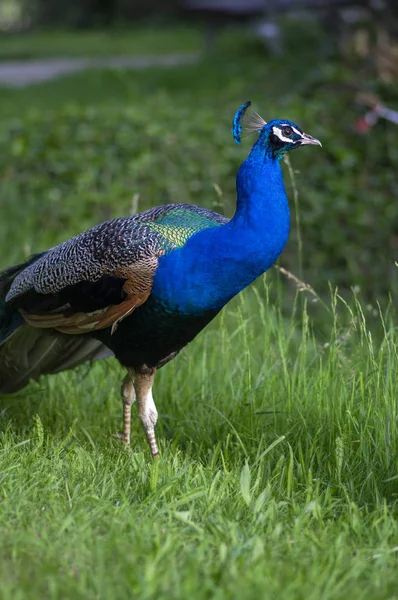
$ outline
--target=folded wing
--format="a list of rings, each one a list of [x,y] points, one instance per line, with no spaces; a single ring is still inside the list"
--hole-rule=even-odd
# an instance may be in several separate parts
[[[191,205],[172,204],[146,211],[135,216],[112,220],[97,226],[46,252],[15,277],[6,296],[6,302],[19,311],[26,323],[32,327],[44,329],[53,329],[66,334],[83,334],[110,327],[113,332],[122,320],[145,302],[150,295],[154,276],[161,256],[185,244],[190,237],[202,229],[221,225],[228,220],[217,213]]]

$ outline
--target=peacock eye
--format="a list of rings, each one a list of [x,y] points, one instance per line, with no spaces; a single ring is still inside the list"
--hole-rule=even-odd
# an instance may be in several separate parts
[[[293,130],[292,127],[288,126],[284,126],[282,129],[282,133],[285,137],[289,137],[293,134]]]

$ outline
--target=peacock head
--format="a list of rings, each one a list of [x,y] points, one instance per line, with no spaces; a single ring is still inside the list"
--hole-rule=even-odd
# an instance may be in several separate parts
[[[242,120],[251,103],[249,100],[239,108],[234,117],[232,130],[235,141],[239,144],[241,140],[241,134],[243,131],[248,132],[257,132],[259,135],[258,139],[253,148],[252,152],[256,155],[260,153],[272,159],[280,160],[287,152],[305,145],[322,145],[319,140],[303,132],[297,125],[290,121],[278,119],[267,122],[259,115],[252,110],[246,126],[242,127]]]

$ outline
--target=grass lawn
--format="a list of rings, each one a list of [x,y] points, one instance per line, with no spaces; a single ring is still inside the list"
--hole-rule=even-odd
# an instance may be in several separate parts
[[[235,109],[250,96],[259,112],[290,117],[323,142],[324,150],[307,149],[292,156],[299,196],[295,203],[287,172],[285,177],[293,208],[291,240],[281,263],[304,275],[322,295],[322,300],[307,292],[292,293],[292,283],[270,273],[232,302],[190,346],[158,373],[154,393],[160,415],[157,430],[162,456],[152,463],[137,418],[133,422],[133,447],[125,453],[111,436],[121,425],[120,385],[123,371],[114,360],[41,379],[15,396],[0,398],[0,599],[141,599],[398,600],[398,419],[398,339],[393,311],[379,311],[373,295],[381,277],[389,286],[394,276],[385,266],[394,255],[392,247],[377,246],[378,235],[387,237],[384,212],[394,219],[394,205],[386,200],[393,184],[389,174],[396,158],[392,130],[377,129],[371,140],[351,135],[350,124],[355,115],[344,95],[330,93],[331,80],[349,78],[342,67],[337,78],[333,60],[321,69],[309,43],[305,73],[292,55],[289,62],[267,57],[260,45],[234,39],[215,56],[194,68],[140,72],[91,72],[23,90],[0,91],[0,268],[4,267],[113,215],[128,214],[137,203],[140,209],[173,200],[194,202],[231,213],[234,205],[234,176],[251,143],[232,145],[229,123]],[[341,286],[347,301],[325,291],[328,279]],[[358,298],[349,293],[347,282],[362,283]],[[221,199],[212,184],[223,191]]]
[[[0,514],[1,524],[0,573],[2,598],[195,598],[336,599],[357,598],[373,600],[397,598],[397,385],[397,337],[392,327],[381,344],[374,345],[359,314],[357,329],[346,342],[332,334],[329,347],[320,347],[304,321],[281,319],[277,308],[263,301],[259,286],[260,300],[250,290],[158,376],[154,389],[160,416],[157,430],[163,456],[152,464],[137,418],[134,422],[133,449],[125,453],[111,435],[120,427],[121,407],[118,393],[122,372],[114,361],[47,378],[15,397],[2,400],[0,467]]]
[[[79,57],[102,57],[118,55],[153,54],[188,52],[194,52],[201,49],[202,39],[202,33],[199,28],[191,26],[158,27],[114,30],[72,31],[57,30],[33,32],[18,34],[0,34],[0,60],[52,58]]]

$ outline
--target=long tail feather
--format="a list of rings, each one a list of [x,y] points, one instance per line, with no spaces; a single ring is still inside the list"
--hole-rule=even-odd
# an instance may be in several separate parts
[[[19,312],[14,310],[5,303],[5,298],[15,277],[28,266],[36,261],[43,253],[32,255],[25,263],[21,263],[10,267],[0,272],[0,345],[2,344],[21,327],[24,323],[22,316]]]
[[[72,368],[84,362],[105,358],[113,354],[100,342],[86,336],[75,336],[67,335],[51,329],[43,329],[27,325],[24,320],[22,314],[9,306],[5,301],[5,297],[14,279],[25,267],[34,262],[42,255],[38,254],[32,257],[25,263],[13,266],[0,273],[0,394],[12,393],[21,389],[32,379],[37,379],[40,375],[54,373]]]
[[[13,393],[23,388],[32,379],[37,379],[43,374],[51,374],[72,368],[84,362],[106,358],[113,354],[102,343],[94,339],[80,336],[76,337],[49,330],[43,330],[25,325],[14,333],[5,343],[0,346],[0,394]]]

